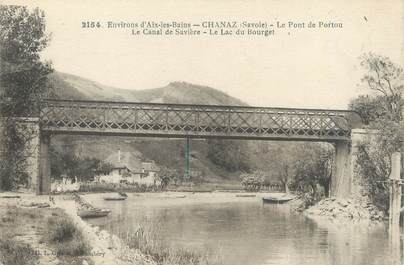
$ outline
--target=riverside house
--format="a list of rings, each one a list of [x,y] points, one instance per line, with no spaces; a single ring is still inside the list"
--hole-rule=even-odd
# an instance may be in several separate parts
[[[101,173],[93,179],[96,182],[107,183],[111,183],[115,184],[122,183],[144,185],[150,186],[153,185],[159,185],[160,181],[158,173],[160,169],[153,161],[145,162],[138,161],[131,153],[121,153],[119,149],[117,154],[114,154],[106,160],[113,165],[112,170],[108,173]]]

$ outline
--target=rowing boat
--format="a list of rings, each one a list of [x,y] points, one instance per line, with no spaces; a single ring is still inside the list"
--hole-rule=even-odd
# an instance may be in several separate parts
[[[88,218],[103,217],[108,215],[111,211],[112,210],[106,209],[100,209],[97,208],[93,209],[79,209],[76,214],[82,218]]]
[[[264,203],[277,204],[281,204],[286,203],[294,199],[294,197],[292,196],[284,196],[280,197],[266,196],[268,197],[263,197],[262,199]]]

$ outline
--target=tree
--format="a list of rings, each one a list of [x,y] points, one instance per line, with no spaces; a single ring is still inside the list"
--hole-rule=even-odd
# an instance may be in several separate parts
[[[403,99],[402,97],[404,89],[403,78],[403,69],[398,65],[392,62],[388,57],[377,55],[373,53],[368,53],[361,56],[361,65],[367,72],[362,79],[362,83],[366,84],[368,89],[375,93],[381,100],[379,101],[384,110],[384,115],[386,119],[398,122],[402,121],[402,115]]]
[[[45,21],[44,12],[37,9],[30,11],[27,7],[17,6],[0,6],[0,91],[0,95],[3,102],[2,112],[3,116],[20,116],[24,117],[36,115],[41,98],[46,95],[49,86],[47,77],[52,72],[52,68],[49,62],[42,62],[40,59],[40,53],[47,45],[49,40],[49,36],[45,31]]]
[[[368,122],[368,126],[379,131],[376,141],[371,145],[363,143],[358,147],[357,161],[355,170],[363,177],[363,183],[364,191],[376,206],[382,210],[387,211],[388,207],[388,188],[382,183],[389,177],[390,167],[390,158],[393,152],[403,151],[403,134],[404,130],[403,117],[403,105],[404,77],[402,67],[392,62],[389,58],[371,53],[361,56],[361,65],[367,71],[362,80],[362,82],[368,90],[368,94],[360,96],[351,102],[350,108],[359,112]]]
[[[50,63],[40,61],[40,52],[48,45],[49,37],[45,31],[45,24],[44,13],[38,9],[31,11],[25,7],[17,6],[9,6],[1,5],[0,11],[0,112],[2,127],[2,141],[3,153],[0,165],[0,188],[7,190],[14,189],[19,185],[28,183],[27,164],[27,157],[31,155],[27,151],[34,133],[31,127],[23,123],[19,123],[17,117],[30,117],[38,115],[38,107],[41,99],[46,94],[48,86],[47,77],[52,71]]]
[[[112,171],[113,165],[109,163],[107,163],[95,158],[86,157],[82,158],[78,156],[74,155],[73,150],[63,152],[59,152],[53,148],[51,148],[51,174],[54,179],[59,179],[63,176],[73,179],[77,178],[81,181],[89,181],[93,180],[95,175],[102,174],[107,174]]]
[[[231,172],[242,171],[250,171],[249,158],[246,151],[247,147],[245,143],[241,143],[237,141],[227,140],[208,140],[208,157],[210,161],[219,166]]]
[[[296,153],[302,158],[295,161],[293,172],[294,172],[293,183],[290,185],[299,193],[311,193],[315,197],[320,199],[324,196],[329,196],[329,185],[331,180],[333,159],[334,153],[331,147],[327,147],[324,145],[317,145],[313,146],[306,144],[301,147],[301,150]],[[320,191],[319,187],[322,187]]]

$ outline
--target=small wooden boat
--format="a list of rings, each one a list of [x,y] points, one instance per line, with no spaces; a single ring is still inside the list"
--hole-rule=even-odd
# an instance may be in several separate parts
[[[76,214],[82,218],[90,218],[103,217],[108,215],[111,211],[112,210],[106,209],[101,209],[96,208],[92,209],[79,209]]]
[[[256,197],[256,195],[254,194],[237,194],[234,196],[239,197]]]
[[[122,201],[127,199],[127,197],[123,197],[119,196],[120,197],[116,196],[112,196],[110,197],[104,197],[103,199],[107,201]]]
[[[119,192],[117,196],[116,195],[114,196],[107,196],[103,198],[104,200],[111,201],[119,201],[126,200],[128,196],[127,195],[126,193]]]
[[[268,196],[267,197],[263,197],[262,199],[264,203],[277,204],[281,204],[286,203],[294,199],[294,197],[292,196],[284,196],[280,197]]]

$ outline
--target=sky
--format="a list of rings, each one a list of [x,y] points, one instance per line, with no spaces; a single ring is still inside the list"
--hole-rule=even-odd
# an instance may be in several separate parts
[[[342,109],[346,109],[350,99],[367,91],[359,82],[364,72],[360,66],[359,56],[364,53],[371,52],[387,56],[397,63],[403,62],[404,0],[377,1],[373,0],[314,0],[300,1],[296,0],[202,1],[169,0],[165,1],[71,1],[29,1],[29,7],[37,6],[45,11],[48,32],[52,34],[51,42],[42,55],[45,60],[52,60],[55,70],[81,76],[114,87],[130,89],[142,89],[162,87],[173,81],[183,81],[215,88],[255,106]],[[270,23],[307,22],[336,22],[344,24],[342,29],[275,29],[275,35],[267,38],[257,37],[216,36],[188,37],[171,36],[157,37],[131,35],[130,30],[88,29],[80,27],[83,21],[100,21],[104,26],[107,21],[126,22],[146,20],[161,21],[182,21],[199,24],[204,21],[266,21]],[[27,1],[3,1],[1,2],[26,5]]]

